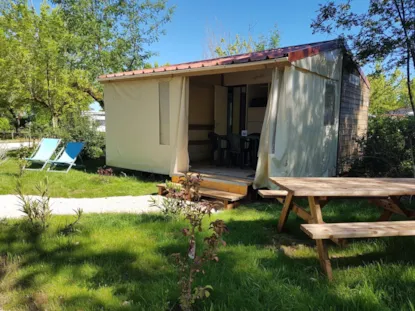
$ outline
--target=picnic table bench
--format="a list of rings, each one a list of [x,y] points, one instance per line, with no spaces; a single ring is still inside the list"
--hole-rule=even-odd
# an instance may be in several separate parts
[[[283,206],[278,223],[278,232],[282,231],[291,211],[309,224],[300,226],[302,230],[308,234],[311,238],[316,240],[317,250],[321,266],[330,281],[332,277],[332,271],[328,253],[323,240],[330,239],[339,245],[343,244],[345,238],[354,238],[392,236],[415,235],[415,222],[411,221],[397,222],[388,221],[394,213],[410,218],[415,216],[415,212],[404,208],[400,203],[399,196],[410,195],[415,195],[415,179],[405,178],[315,178],[302,178],[288,177],[278,178],[270,177],[272,182],[279,186],[280,190],[262,190],[259,195],[270,198],[274,196]],[[326,224],[323,220],[321,209],[330,201],[337,198],[365,198],[380,207],[383,211],[377,223],[348,223]],[[308,198],[309,212],[293,201],[294,197]],[[281,191],[286,191],[285,197]]]

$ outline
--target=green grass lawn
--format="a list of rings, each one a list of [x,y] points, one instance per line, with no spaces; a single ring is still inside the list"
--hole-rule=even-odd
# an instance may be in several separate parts
[[[199,284],[213,286],[214,290],[210,298],[197,304],[196,310],[415,310],[415,239],[410,237],[352,240],[343,249],[330,243],[334,280],[331,285],[321,273],[313,242],[300,231],[299,226],[302,222],[291,214],[287,224],[287,233],[277,234],[276,227],[281,205],[264,203],[253,203],[231,211],[225,211],[211,217],[225,220],[231,232],[224,237],[228,245],[220,250],[218,263],[210,263],[204,275],[200,275]],[[0,224],[0,252],[3,256],[3,264],[0,263],[0,299],[5,310],[169,310],[174,307],[178,297],[177,276],[170,254],[187,250],[186,239],[180,232],[184,222],[166,220],[160,215],[121,215],[85,215],[80,226],[80,232],[67,236],[60,235],[58,230],[70,221],[70,217],[54,217],[52,224],[43,235],[35,235],[28,233],[22,220],[8,221]],[[379,216],[379,210],[365,203],[331,202],[323,211],[326,222],[351,221],[373,221]]]
[[[25,194],[36,194],[35,187],[47,175],[50,183],[50,195],[53,197],[87,198],[113,196],[123,196],[130,195],[135,196],[156,193],[156,178],[151,176],[141,177],[120,177],[112,176],[103,181],[96,173],[98,166],[103,166],[104,163],[91,162],[86,164],[87,173],[82,169],[72,169],[68,174],[60,173],[54,173],[43,171],[26,171],[22,179]],[[16,180],[19,169],[16,159],[12,158],[0,165],[0,195],[5,194],[15,194]]]

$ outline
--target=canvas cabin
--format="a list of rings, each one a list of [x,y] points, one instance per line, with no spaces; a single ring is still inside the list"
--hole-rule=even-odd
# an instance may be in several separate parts
[[[369,84],[365,76],[352,59],[342,40],[333,40],[163,67],[104,75],[99,78],[104,88],[106,119],[106,161],[109,166],[168,175],[176,181],[180,175],[188,171],[202,173],[204,180],[202,186],[208,190],[237,194],[234,199],[247,195],[248,187],[272,187],[267,177],[288,176],[335,176],[347,169],[348,161],[359,153],[356,139],[366,133],[368,112]]]

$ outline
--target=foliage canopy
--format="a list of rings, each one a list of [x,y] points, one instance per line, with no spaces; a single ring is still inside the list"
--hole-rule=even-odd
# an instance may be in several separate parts
[[[127,70],[143,67],[147,60],[155,54],[150,47],[164,32],[163,26],[170,20],[175,8],[167,5],[167,0],[105,0],[101,1],[91,0],[52,0],[42,2],[38,11],[24,0],[0,1],[0,116],[5,116],[14,122],[15,128],[19,127],[18,121],[24,116],[40,115],[42,120],[46,115],[53,127],[57,127],[65,114],[86,110],[94,100],[104,107],[104,102],[101,88],[97,81],[98,75],[110,72]]]
[[[414,98],[411,82],[411,68],[415,70],[415,5],[413,0],[370,0],[368,10],[362,13],[357,13],[352,10],[352,0],[346,0],[341,2],[328,1],[326,4],[320,6],[317,17],[313,21],[311,25],[314,32],[321,32],[331,34],[335,33],[348,39],[356,53],[357,59],[363,64],[368,62],[383,61],[385,68],[393,71],[397,68],[402,67],[406,67],[406,72],[407,92],[412,109],[415,111]]]
[[[240,54],[247,53],[269,49],[278,48],[280,41],[280,34],[276,24],[270,31],[267,35],[262,34],[257,37],[255,37],[249,32],[247,36],[243,36],[237,33],[234,38],[229,34],[223,34],[218,36],[214,31],[208,30],[208,57],[221,57]]]

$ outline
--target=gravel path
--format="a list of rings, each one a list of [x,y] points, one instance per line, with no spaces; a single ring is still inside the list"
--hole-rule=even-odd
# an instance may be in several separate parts
[[[21,148],[23,146],[29,147],[29,142],[14,142],[12,143],[0,143],[0,146],[1,148],[4,147],[8,150],[15,150]]]
[[[127,196],[119,197],[97,198],[52,198],[50,199],[52,214],[74,214],[74,209],[81,208],[83,209],[84,213],[136,213],[136,214],[159,211],[158,207],[151,207],[149,201],[152,196],[146,195],[147,196]],[[19,211],[20,207],[18,198],[14,195],[0,195],[0,218],[15,218],[22,217],[23,213]],[[152,197],[160,199],[157,195]]]

